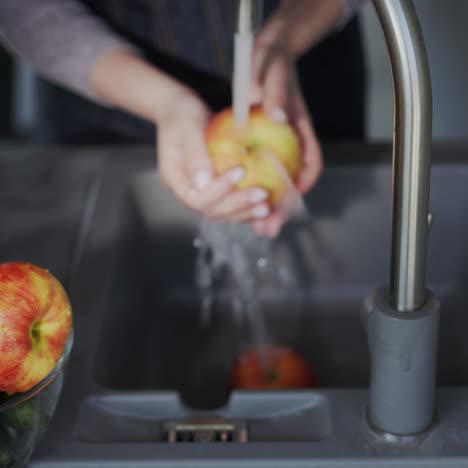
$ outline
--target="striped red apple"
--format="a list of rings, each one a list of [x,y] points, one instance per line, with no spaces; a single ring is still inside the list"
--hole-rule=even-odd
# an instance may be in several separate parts
[[[30,263],[20,262],[0,263],[0,390],[10,394],[28,391],[50,373],[61,358],[72,327],[72,310],[67,294],[59,281],[49,271]]]

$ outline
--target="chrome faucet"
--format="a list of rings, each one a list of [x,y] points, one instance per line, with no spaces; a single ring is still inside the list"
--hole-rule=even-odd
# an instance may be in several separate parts
[[[390,291],[390,299],[393,307],[402,312],[416,310],[425,303],[425,281],[430,173],[430,159],[432,136],[432,109],[431,82],[426,52],[423,37],[415,10],[411,0],[373,0],[385,37],[391,61],[394,91],[394,107],[393,178],[394,183],[393,198],[393,222]]]
[[[370,425],[383,432],[401,435],[413,434],[426,430],[433,421],[439,309],[439,303],[425,286],[427,243],[429,216],[430,160],[432,136],[432,101],[430,73],[422,32],[412,0],[373,0],[386,40],[392,71],[394,94],[393,175],[393,207],[390,287],[376,290],[365,302],[364,313],[368,336],[371,359],[370,400],[368,414]],[[254,32],[260,25],[261,0],[237,0],[236,32]]]
[[[394,98],[393,169],[393,207],[390,287],[376,290],[365,303],[365,315],[371,358],[370,400],[368,414],[370,424],[381,431],[401,435],[409,435],[427,430],[433,422],[439,311],[439,303],[425,286],[427,243],[430,216],[428,211],[430,180],[430,160],[432,137],[432,103],[431,82],[428,61],[422,33],[412,0],[373,0],[385,37],[390,58],[393,80]]]

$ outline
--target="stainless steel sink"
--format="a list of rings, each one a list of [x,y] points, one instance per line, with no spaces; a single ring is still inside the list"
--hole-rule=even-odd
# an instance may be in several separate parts
[[[119,390],[174,389],[180,392],[186,403],[197,408],[216,407],[226,402],[229,395],[229,370],[235,357],[251,340],[249,328],[236,322],[220,305],[207,325],[201,320],[199,296],[194,281],[196,250],[192,241],[197,236],[199,219],[181,205],[159,181],[155,172],[147,172],[132,180],[126,193],[119,241],[111,289],[100,335],[94,370],[97,380],[106,387]],[[307,197],[308,219],[290,223],[275,243],[276,259],[294,269],[297,281],[293,288],[281,290],[275,283],[265,294],[264,309],[268,326],[275,340],[292,346],[304,356],[316,370],[321,387],[367,387],[369,370],[367,342],[360,314],[363,298],[377,285],[386,285],[389,274],[391,175],[388,165],[354,166],[329,167],[318,186]],[[438,385],[451,386],[468,384],[468,345],[465,337],[468,318],[466,313],[468,270],[468,221],[460,209],[468,200],[468,168],[463,165],[437,165],[433,170],[430,208],[434,215],[434,223],[430,234],[428,264],[428,286],[442,301]]]

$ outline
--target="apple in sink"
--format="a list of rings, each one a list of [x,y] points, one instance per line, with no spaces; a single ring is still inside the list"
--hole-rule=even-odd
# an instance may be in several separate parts
[[[247,173],[237,186],[240,190],[253,186],[262,187],[270,193],[270,202],[274,205],[283,199],[289,185],[295,181],[298,175],[301,163],[301,146],[298,134],[294,128],[288,124],[277,123],[271,120],[259,105],[251,108],[248,122],[245,127],[238,127],[231,107],[215,115],[206,129],[206,141],[216,174],[219,175],[235,167],[243,167]]]
[[[261,348],[253,349],[241,354],[234,363],[231,376],[232,382],[232,387],[236,389],[278,389],[295,389],[313,387],[317,386],[317,380],[315,374],[310,366],[301,355],[289,347],[269,345]]]
[[[9,394],[26,392],[48,375],[61,358],[72,327],[72,310],[67,294],[59,281],[48,271],[33,264],[21,262],[0,263],[0,390]]]

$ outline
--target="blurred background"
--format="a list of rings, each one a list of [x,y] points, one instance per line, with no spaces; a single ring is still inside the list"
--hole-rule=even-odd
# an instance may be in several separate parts
[[[434,114],[433,119],[434,140],[462,140],[468,138],[468,93],[465,88],[468,82],[468,62],[467,58],[468,31],[466,20],[468,16],[468,2],[464,0],[415,0],[427,44],[433,83]],[[393,102],[389,64],[384,41],[373,7],[369,4],[360,13],[368,70],[367,112],[366,136],[368,141],[390,140],[392,132]],[[37,96],[35,92],[35,75],[27,65],[11,58],[0,48],[0,138],[19,139],[26,141],[34,141],[36,136],[37,110]]]

